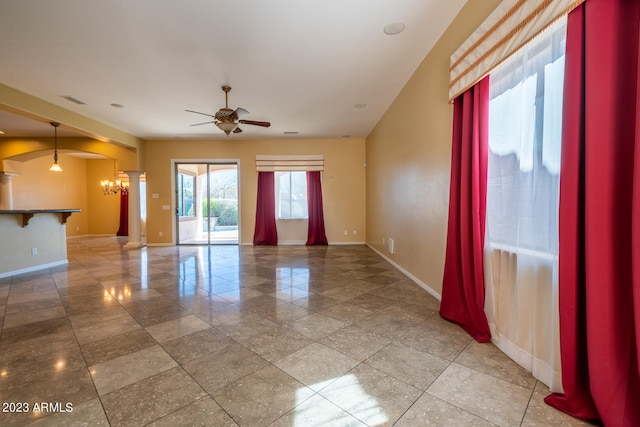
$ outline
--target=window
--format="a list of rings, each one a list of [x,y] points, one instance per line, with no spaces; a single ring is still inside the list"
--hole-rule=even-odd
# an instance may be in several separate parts
[[[560,23],[551,30],[544,33],[491,73],[489,116],[489,154],[487,192],[487,225],[492,246],[504,249],[521,248],[543,256],[551,256],[557,253],[558,210],[560,166],[560,151],[565,40],[565,27]]]
[[[564,79],[565,19],[561,19],[508,59],[490,75],[489,128],[489,145],[487,179],[487,220],[484,270],[486,299],[485,308],[493,343],[553,391],[561,391],[559,323],[558,225],[563,83]]]
[[[183,217],[191,217],[195,216],[194,208],[195,180],[195,176],[182,173],[178,173],[177,194],[177,204],[178,216]]]
[[[276,219],[303,219],[308,218],[307,193],[306,171],[297,171],[295,172],[275,172],[275,188],[276,210]]]

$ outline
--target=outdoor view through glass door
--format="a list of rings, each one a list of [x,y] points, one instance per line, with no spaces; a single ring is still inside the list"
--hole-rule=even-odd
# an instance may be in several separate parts
[[[178,244],[238,244],[239,239],[238,204],[238,171],[237,162],[217,162],[213,161],[205,163],[176,163],[176,213]]]

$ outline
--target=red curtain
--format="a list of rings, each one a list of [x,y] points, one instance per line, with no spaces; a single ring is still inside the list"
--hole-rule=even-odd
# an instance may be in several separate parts
[[[449,211],[447,242],[440,315],[444,318],[458,324],[478,342],[488,342],[491,337],[484,309],[484,284],[483,259],[486,207],[487,166],[488,158],[488,130],[489,76],[454,100],[453,139]]]
[[[254,245],[277,245],[278,240],[275,216],[275,191],[274,172],[259,172],[258,179],[257,202],[255,228],[253,242]]]
[[[124,193],[120,192],[120,201],[119,224],[119,228],[117,232],[117,236],[128,236],[128,193]]]
[[[307,171],[307,188],[308,210],[308,239],[305,245],[328,245],[325,230],[323,212],[322,192],[321,185],[321,175],[320,171]]]
[[[552,394],[545,399],[547,403],[577,417],[601,420],[606,426],[640,426],[640,357],[638,351],[640,336],[640,126],[639,90],[640,3],[632,0],[590,0],[569,14],[566,57],[560,202],[559,290],[562,375],[564,394]]]

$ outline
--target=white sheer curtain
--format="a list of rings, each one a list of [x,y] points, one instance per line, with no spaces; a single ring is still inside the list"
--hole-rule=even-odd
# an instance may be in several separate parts
[[[486,313],[491,328],[494,343],[504,352],[554,391],[562,391],[559,349],[558,274],[558,210],[562,98],[566,20],[555,24],[512,57],[491,74],[486,246],[485,251]]]

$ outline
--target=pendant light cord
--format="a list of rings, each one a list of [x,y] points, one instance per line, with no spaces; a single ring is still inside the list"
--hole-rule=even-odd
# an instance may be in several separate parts
[[[59,125],[59,123],[55,122],[51,122],[51,125],[54,126],[54,162],[58,163],[57,162],[58,160],[57,149],[57,129]]]

